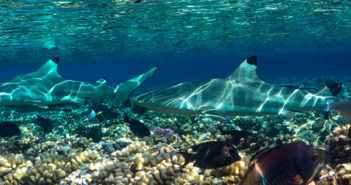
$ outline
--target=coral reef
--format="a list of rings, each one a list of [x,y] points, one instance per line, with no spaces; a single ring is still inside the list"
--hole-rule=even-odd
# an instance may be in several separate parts
[[[351,150],[351,138],[347,135],[350,129],[350,124],[345,124],[347,125],[342,125],[334,128],[332,132],[328,135],[326,141],[329,147],[329,150],[332,157],[331,156],[330,165],[331,163],[334,167],[335,166],[342,163],[351,162],[351,154],[350,156]]]
[[[55,152],[46,153],[36,159],[35,163],[32,168],[28,171],[29,181],[32,184],[51,184],[59,182],[63,178],[73,171],[79,169],[82,164],[91,162],[95,159],[99,158],[99,154],[95,151],[85,151],[78,154],[70,154],[68,150],[63,149],[63,150]]]
[[[211,175],[216,176],[214,177],[220,178],[222,177],[225,181],[231,184],[238,184],[244,177],[249,164],[249,158],[244,154],[240,154],[241,158],[241,160],[234,163],[228,166],[214,170],[212,170]]]
[[[26,177],[28,173],[28,171],[33,165],[31,161],[26,160],[22,154],[9,154],[11,155],[4,156],[0,156],[0,184],[9,185],[11,184],[18,185],[22,184],[24,177]]]
[[[343,164],[339,164],[336,168],[337,172],[337,176],[339,180],[339,183],[342,185],[347,185],[351,184],[351,163],[345,163]]]

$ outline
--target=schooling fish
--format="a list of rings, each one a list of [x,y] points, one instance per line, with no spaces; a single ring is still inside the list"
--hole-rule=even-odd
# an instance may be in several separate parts
[[[193,161],[195,161],[194,166],[198,167],[202,169],[207,169],[218,168],[226,166],[232,164],[232,163],[241,159],[235,147],[231,144],[226,142],[220,141],[209,141],[211,142],[206,142],[201,144],[190,147],[192,151],[191,153],[187,151],[185,152],[178,152],[183,155],[186,161],[184,165],[185,165]]]
[[[283,144],[276,147],[259,152],[252,158],[244,178],[240,185],[305,185],[312,181],[329,160],[330,156],[326,150],[316,149],[302,142],[296,142],[288,144]]]
[[[12,137],[16,135],[21,134],[21,132],[17,124],[13,122],[1,122],[0,125],[0,137]]]
[[[124,121],[128,123],[129,123],[129,127],[133,133],[136,136],[141,138],[146,136],[150,136],[151,134],[150,130],[146,125],[135,119],[130,118],[128,115],[128,114],[125,113],[124,117]]]

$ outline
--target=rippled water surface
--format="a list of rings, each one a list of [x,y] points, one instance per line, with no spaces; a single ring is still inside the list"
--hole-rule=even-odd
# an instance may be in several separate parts
[[[0,0],[0,59],[22,57],[51,57],[55,55],[65,56],[94,55],[111,55],[121,58],[131,58],[149,56],[190,53],[197,54],[207,52],[218,54],[230,52],[234,53],[267,52],[287,50],[302,50],[306,48],[315,48],[335,46],[350,44],[351,38],[351,1],[329,0],[324,1],[314,0],[295,0],[279,1],[267,0],[263,1],[243,0],[234,0],[230,1],[220,0],[176,0],[166,1],[160,0],[150,1],[133,0],[135,1],[121,0],[109,1],[105,0],[63,1],[26,0],[10,1]]]

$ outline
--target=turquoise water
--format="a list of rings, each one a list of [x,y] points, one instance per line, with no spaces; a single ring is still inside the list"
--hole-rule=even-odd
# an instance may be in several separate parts
[[[1,35],[0,50],[1,61],[20,58],[49,58],[53,56],[90,57],[96,58],[105,57],[121,60],[153,58],[157,56],[196,56],[208,53],[215,54],[252,54],[303,51],[307,49],[329,48],[339,46],[350,45],[351,36],[349,16],[351,18],[351,3],[345,0],[311,1],[298,0],[280,1],[269,0],[261,1],[240,0],[234,1],[217,0],[205,1],[129,1],[125,0],[105,1],[41,1],[34,1],[21,0],[17,1],[0,1],[0,31]]]
[[[259,55],[259,73],[262,77],[273,78],[285,76],[293,76],[300,73],[319,76],[328,75],[348,76],[350,74],[344,65],[349,62],[348,50],[350,50],[351,34],[350,29],[351,5],[349,1],[336,0],[328,1],[225,1],[214,0],[210,1],[83,1],[42,1],[0,1],[0,65],[2,74],[1,79],[5,80],[19,73],[29,72],[50,58],[57,56],[61,58],[60,72],[69,78],[94,81],[102,76],[107,76],[110,83],[117,83],[132,76],[131,72],[140,73],[152,65],[161,64],[159,79],[155,79],[153,86],[158,87],[184,81],[202,80],[215,77],[223,77],[231,73],[242,60],[251,55]],[[78,67],[82,73],[74,72]],[[180,76],[179,70],[184,71]]]

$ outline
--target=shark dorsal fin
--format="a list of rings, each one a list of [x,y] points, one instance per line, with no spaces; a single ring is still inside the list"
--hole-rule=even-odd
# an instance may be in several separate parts
[[[99,79],[96,81],[96,83],[101,84],[106,84],[106,77],[103,77]]]
[[[227,77],[233,80],[237,80],[254,81],[261,81],[261,80],[257,75],[256,71],[257,61],[257,56],[253,56],[248,58],[243,62],[242,62],[240,66],[230,75]]]
[[[34,73],[39,76],[43,76],[47,75],[49,76],[62,77],[58,74],[57,70],[57,67],[59,62],[59,58],[57,57],[56,57],[49,60],[44,64],[35,72]]]

